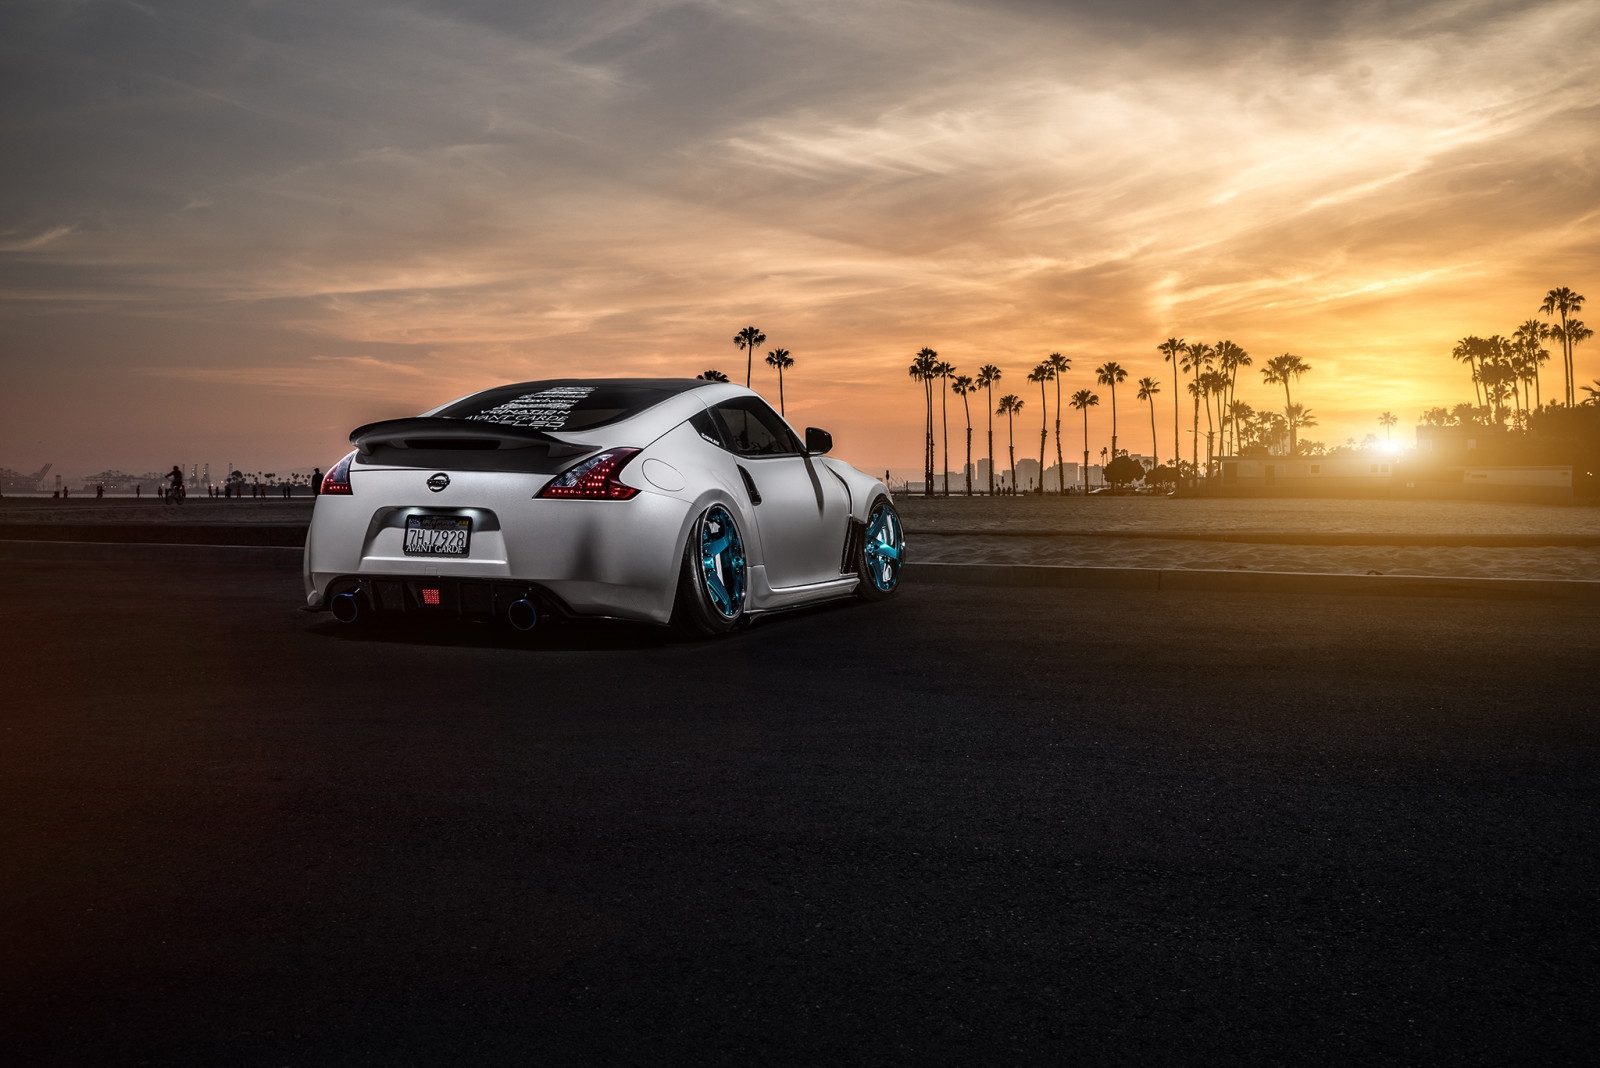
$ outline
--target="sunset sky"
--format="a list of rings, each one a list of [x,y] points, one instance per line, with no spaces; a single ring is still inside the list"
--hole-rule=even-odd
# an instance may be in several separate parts
[[[868,469],[920,467],[922,398],[905,369],[923,345],[969,372],[992,361],[1026,403],[1017,443],[1036,442],[1040,399],[1025,372],[1052,350],[1075,361],[1067,389],[1091,385],[1091,367],[1109,358],[1160,380],[1161,456],[1171,452],[1173,377],[1154,347],[1166,337],[1237,341],[1256,360],[1294,351],[1315,368],[1296,388],[1329,444],[1375,431],[1379,411],[1395,410],[1405,439],[1421,408],[1471,398],[1470,380],[1447,356],[1459,336],[1511,332],[1555,285],[1591,295],[1590,325],[1600,307],[1600,3],[955,2],[410,2],[19,2],[0,11],[4,167],[0,174],[0,466],[83,471],[203,462],[266,470],[329,464],[355,424],[417,411],[479,387],[546,376],[691,375],[712,366],[744,380],[734,332],[753,323],[797,360],[786,380],[791,422],[833,430],[840,455]],[[1149,453],[1149,416],[1127,387],[1118,391],[1122,444]],[[1256,405],[1282,403],[1252,369],[1239,395]],[[1600,342],[1578,349],[1578,381],[1600,378]],[[1095,457],[1110,435],[1108,394],[1089,427]],[[1544,396],[1560,394],[1560,356],[1545,368]],[[1069,410],[1067,452],[1081,451],[1081,424]],[[756,386],[776,399],[774,374],[758,366]]]

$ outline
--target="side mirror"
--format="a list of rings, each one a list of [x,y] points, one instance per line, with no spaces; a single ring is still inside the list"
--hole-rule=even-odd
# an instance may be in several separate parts
[[[811,454],[825,454],[830,452],[833,444],[831,434],[824,430],[809,426],[805,431],[807,452]]]

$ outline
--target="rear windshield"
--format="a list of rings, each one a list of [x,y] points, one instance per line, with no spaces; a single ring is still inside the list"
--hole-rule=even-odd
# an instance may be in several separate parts
[[[639,413],[676,394],[706,383],[693,380],[630,380],[588,381],[559,380],[515,384],[484,391],[445,407],[435,414],[441,417],[473,420],[534,429],[575,431],[601,426]]]

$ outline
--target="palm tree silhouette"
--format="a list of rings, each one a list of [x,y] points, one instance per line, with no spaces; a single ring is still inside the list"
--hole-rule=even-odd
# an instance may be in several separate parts
[[[948,497],[949,493],[948,480],[948,431],[947,398],[948,394],[946,388],[941,388],[941,417],[943,425],[943,488],[944,496]],[[936,375],[943,380],[947,387],[956,370],[955,365],[949,362],[940,362],[935,369]]]
[[[1152,433],[1152,459],[1155,466],[1159,467],[1159,460],[1157,438],[1155,426],[1154,398],[1160,391],[1159,382],[1152,377],[1147,376],[1138,380],[1138,386],[1137,399],[1149,403]]]
[[[779,375],[780,395],[780,414],[785,414],[784,399],[783,374],[785,369],[793,366],[794,362],[788,350],[780,348],[767,353],[766,364],[777,369]]]
[[[1199,383],[1199,376],[1203,370],[1208,369],[1213,358],[1214,352],[1211,346],[1198,342],[1184,346],[1182,369],[1190,372],[1192,376],[1188,391],[1193,399],[1192,432],[1192,455],[1190,476],[1192,481],[1198,479],[1198,422],[1199,410],[1202,393]]]
[[[966,422],[966,459],[964,468],[965,484],[965,495],[972,496],[972,475],[971,446],[972,428],[970,418],[970,405],[967,397],[977,389],[972,378],[966,375],[956,375],[950,383],[951,390],[963,400]]]
[[[1459,340],[1454,347],[1451,354],[1453,359],[1467,364],[1473,381],[1475,394],[1478,406],[1484,406],[1484,397],[1479,387],[1482,381],[1480,377],[1479,360],[1483,354],[1485,343],[1483,339],[1474,335],[1465,337]]]
[[[1058,492],[1064,494],[1064,460],[1062,449],[1060,421],[1061,413],[1061,383],[1066,372],[1070,369],[1071,361],[1058,352],[1050,354],[1046,360],[1053,372],[1052,377],[1056,383],[1057,399],[1056,426],[1056,439],[1058,458]]]
[[[1572,342],[1567,330],[1568,317],[1582,308],[1585,298],[1565,286],[1549,290],[1540,310],[1547,316],[1559,315],[1561,332],[1559,336],[1562,342],[1566,380],[1565,395],[1565,404],[1570,407],[1575,405],[1575,383],[1572,348]]]
[[[1219,403],[1219,420],[1223,429],[1223,452],[1227,452],[1229,448],[1229,431],[1231,426],[1233,439],[1233,450],[1237,452],[1237,428],[1230,425],[1229,414],[1235,393],[1237,375],[1240,367],[1251,365],[1252,361],[1248,353],[1230,340],[1224,340],[1217,343],[1216,350],[1219,370],[1227,379],[1224,403]]]
[[[1110,451],[1111,456],[1115,457],[1117,453],[1117,413],[1115,397],[1115,386],[1126,379],[1128,372],[1119,364],[1114,361],[1108,361],[1096,369],[1097,380],[1099,384],[1108,385],[1110,389],[1112,416],[1112,429]]]
[[[1300,404],[1292,404],[1286,407],[1286,421],[1291,435],[1291,450],[1295,449],[1295,433],[1299,427],[1310,427],[1318,425],[1318,421],[1310,409]]]
[[[715,382],[729,382],[728,376],[716,369],[707,369],[695,377],[699,379]]]
[[[1286,417],[1291,404],[1290,385],[1313,368],[1299,356],[1288,353],[1267,360],[1261,372],[1264,382],[1269,385],[1282,384],[1285,390],[1286,404]],[[1289,421],[1290,443],[1290,456],[1297,455],[1297,443],[1296,430],[1298,425],[1311,425],[1302,422],[1298,424],[1291,417]]]
[[[1208,465],[1206,470],[1208,479],[1213,474],[1215,463],[1214,441],[1217,430],[1222,424],[1222,413],[1223,399],[1227,391],[1228,379],[1226,374],[1217,370],[1208,370],[1200,376],[1199,381],[1205,403],[1208,421],[1207,442]],[[1213,424],[1213,409],[1214,405],[1216,410],[1216,420]]]
[[[733,340],[737,347],[747,352],[747,388],[751,386],[753,355],[758,346],[766,340],[766,335],[754,326],[747,326],[741,330],[734,336]]]
[[[1181,458],[1180,415],[1181,375],[1178,374],[1182,355],[1186,350],[1184,339],[1170,338],[1156,347],[1162,353],[1164,362],[1170,362],[1174,365],[1175,381],[1179,383],[1179,391],[1174,398],[1174,447],[1173,454],[1175,471]]]
[[[1044,383],[1055,379],[1055,372],[1047,360],[1036,365],[1027,377],[1029,381],[1038,382],[1041,390],[1042,413],[1041,430],[1039,486],[1035,489],[1037,494],[1043,495],[1045,450],[1048,437],[1048,404]],[[1057,425],[1059,430],[1059,411]]]
[[[1398,417],[1391,412],[1385,411],[1378,418],[1378,423],[1385,428],[1385,441],[1390,440],[1390,429],[1398,423]]]
[[[997,365],[985,364],[980,367],[974,386],[987,390],[988,412],[988,459],[989,463],[988,476],[988,491],[990,496],[994,495],[995,488],[993,446],[993,416],[995,412],[991,386],[1002,379],[1002,371]]]
[[[1230,421],[1234,429],[1234,448],[1236,455],[1243,439],[1250,438],[1254,424],[1254,409],[1246,402],[1235,400],[1229,402],[1228,407]]]
[[[1082,476],[1085,493],[1088,489],[1089,447],[1088,442],[1087,411],[1088,407],[1098,405],[1100,399],[1087,388],[1076,391],[1071,398],[1071,406],[1083,412],[1084,456]]]
[[[1586,326],[1583,321],[1576,319],[1571,319],[1565,325],[1560,334],[1567,353],[1567,362],[1570,368],[1574,366],[1576,346],[1590,339],[1594,335],[1594,331]],[[1552,328],[1553,337],[1557,328]],[[1577,402],[1573,393],[1573,403]],[[1579,297],[1580,303],[1583,298]]]
[[[1002,396],[997,414],[1006,414],[1008,422],[1008,445],[1012,478],[1012,485],[1013,493],[1017,492],[1017,475],[1015,454],[1013,417],[1021,412],[1024,402],[1014,394],[1007,394]]]
[[[1528,319],[1518,326],[1514,332],[1514,343],[1521,354],[1526,360],[1531,371],[1531,379],[1534,389],[1533,408],[1542,407],[1542,392],[1539,369],[1549,358],[1549,352],[1539,343],[1552,335],[1551,327],[1535,319]]]
[[[909,375],[922,383],[925,391],[926,420],[925,439],[925,473],[924,488],[925,497],[933,497],[933,479],[934,445],[931,381],[936,377],[937,352],[924,346],[916,355],[908,370]]]

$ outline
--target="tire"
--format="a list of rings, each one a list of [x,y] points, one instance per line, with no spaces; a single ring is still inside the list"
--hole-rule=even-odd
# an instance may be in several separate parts
[[[874,500],[868,512],[868,519],[857,551],[856,570],[860,580],[856,592],[863,601],[878,601],[892,597],[898,588],[905,552],[904,529],[897,512],[887,498],[881,496]]]
[[[685,547],[675,599],[671,625],[682,634],[693,637],[717,636],[733,630],[744,620],[748,575],[742,536],[731,511],[723,504],[712,504],[693,522]]]

